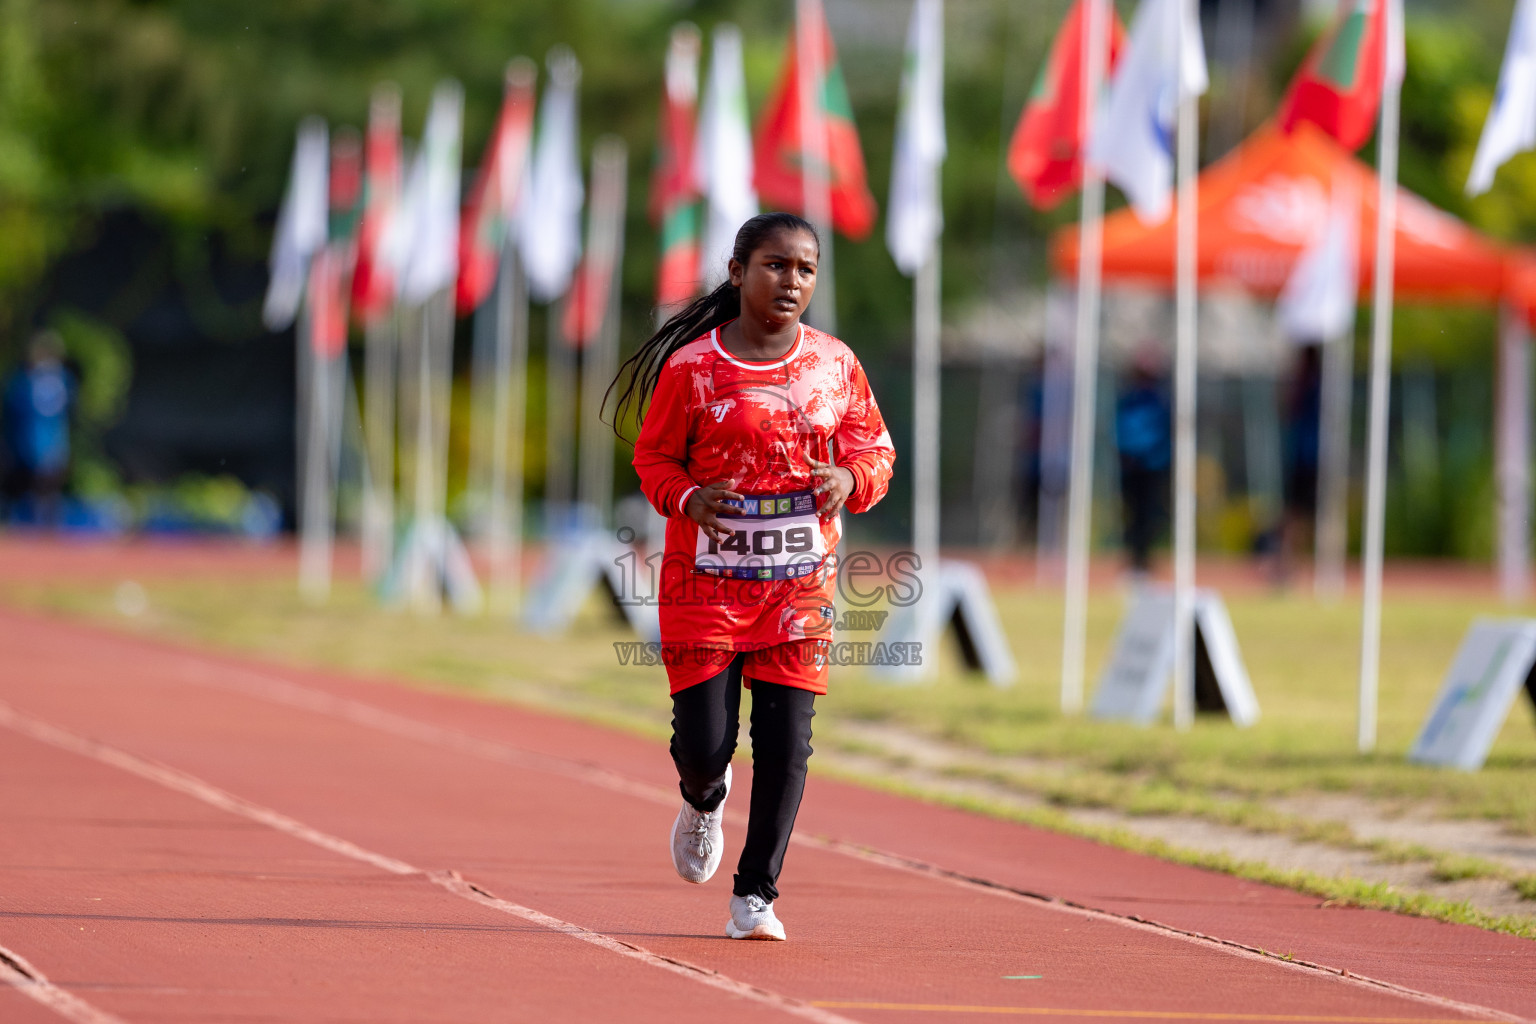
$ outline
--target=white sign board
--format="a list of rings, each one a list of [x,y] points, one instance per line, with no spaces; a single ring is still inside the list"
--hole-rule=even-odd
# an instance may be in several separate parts
[[[884,639],[893,643],[920,643],[921,659],[918,664],[882,665],[872,671],[874,678],[890,682],[914,683],[930,677],[937,658],[938,642],[946,627],[953,627],[968,668],[983,673],[993,686],[1010,687],[1017,678],[1017,667],[982,571],[972,563],[941,559],[934,583],[915,603],[895,610]]]
[[[1157,719],[1171,686],[1173,663],[1174,615],[1172,591],[1165,586],[1148,586],[1135,593],[1116,638],[1109,661],[1099,679],[1090,710],[1091,717],[1149,725]],[[1227,713],[1235,724],[1246,727],[1258,720],[1259,710],[1225,605],[1215,591],[1199,590],[1195,600],[1196,707],[1202,711]]]
[[[1531,678],[1536,659],[1536,620],[1483,620],[1475,621],[1458,650],[1430,714],[1408,755],[1410,760],[1474,771],[1482,766],[1497,735],[1523,688],[1536,700],[1536,685]]]
[[[547,633],[562,632],[571,626],[594,588],[603,588],[620,614],[643,640],[659,641],[659,608],[648,587],[646,565],[642,561],[636,570],[636,551],[599,528],[563,534],[551,547],[553,555],[549,566],[526,603],[523,622],[529,629]]]

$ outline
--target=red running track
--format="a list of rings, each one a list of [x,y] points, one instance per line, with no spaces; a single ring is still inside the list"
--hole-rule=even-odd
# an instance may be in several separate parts
[[[0,610],[0,981],[0,1021],[649,1021],[799,1020],[891,1022],[986,1019],[1408,1022],[1471,1019],[1536,1020],[1536,944],[1475,929],[1369,911],[1322,907],[1310,898],[1072,839],[812,777],[778,903],[789,943],[735,943],[722,937],[730,869],[705,886],[686,886],[672,874],[664,840],[677,800],[664,745],[525,710],[376,682],[287,670]],[[740,801],[727,823],[728,866],[741,828]]]

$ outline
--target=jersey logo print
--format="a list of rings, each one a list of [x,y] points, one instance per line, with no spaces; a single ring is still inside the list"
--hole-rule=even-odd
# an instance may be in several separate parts
[[[717,423],[721,423],[731,403],[726,402],[714,405],[709,407],[710,412],[712,413]]]

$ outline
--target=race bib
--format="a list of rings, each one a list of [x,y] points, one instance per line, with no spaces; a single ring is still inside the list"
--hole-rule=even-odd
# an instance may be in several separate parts
[[[807,490],[784,495],[747,497],[741,500],[722,499],[723,503],[742,509],[742,515],[719,517],[735,531],[721,542],[714,541],[703,528],[699,529],[695,557],[695,571],[735,579],[770,580],[794,579],[809,576],[819,568],[827,554],[814,492]]]

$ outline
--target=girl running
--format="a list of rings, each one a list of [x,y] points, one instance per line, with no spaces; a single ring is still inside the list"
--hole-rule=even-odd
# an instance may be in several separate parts
[[[827,691],[827,654],[832,632],[835,565],[830,558],[841,536],[839,511],[863,512],[885,495],[896,454],[862,368],[844,342],[799,323],[814,291],[820,240],[809,222],[787,213],[768,213],[745,222],[735,240],[727,281],[667,321],[620,370],[619,417],[646,408],[633,459],[645,495],[668,520],[659,598],[661,641],[674,707],[672,750],[684,803],[671,829],[672,862],[681,878],[698,884],[709,880],[721,862],[723,806],[729,792],[742,684],[752,690],[751,729],[754,768],[748,827],[734,882],[726,934],[733,939],[785,939],[773,909],[780,870],[803,791],[816,695]]]

